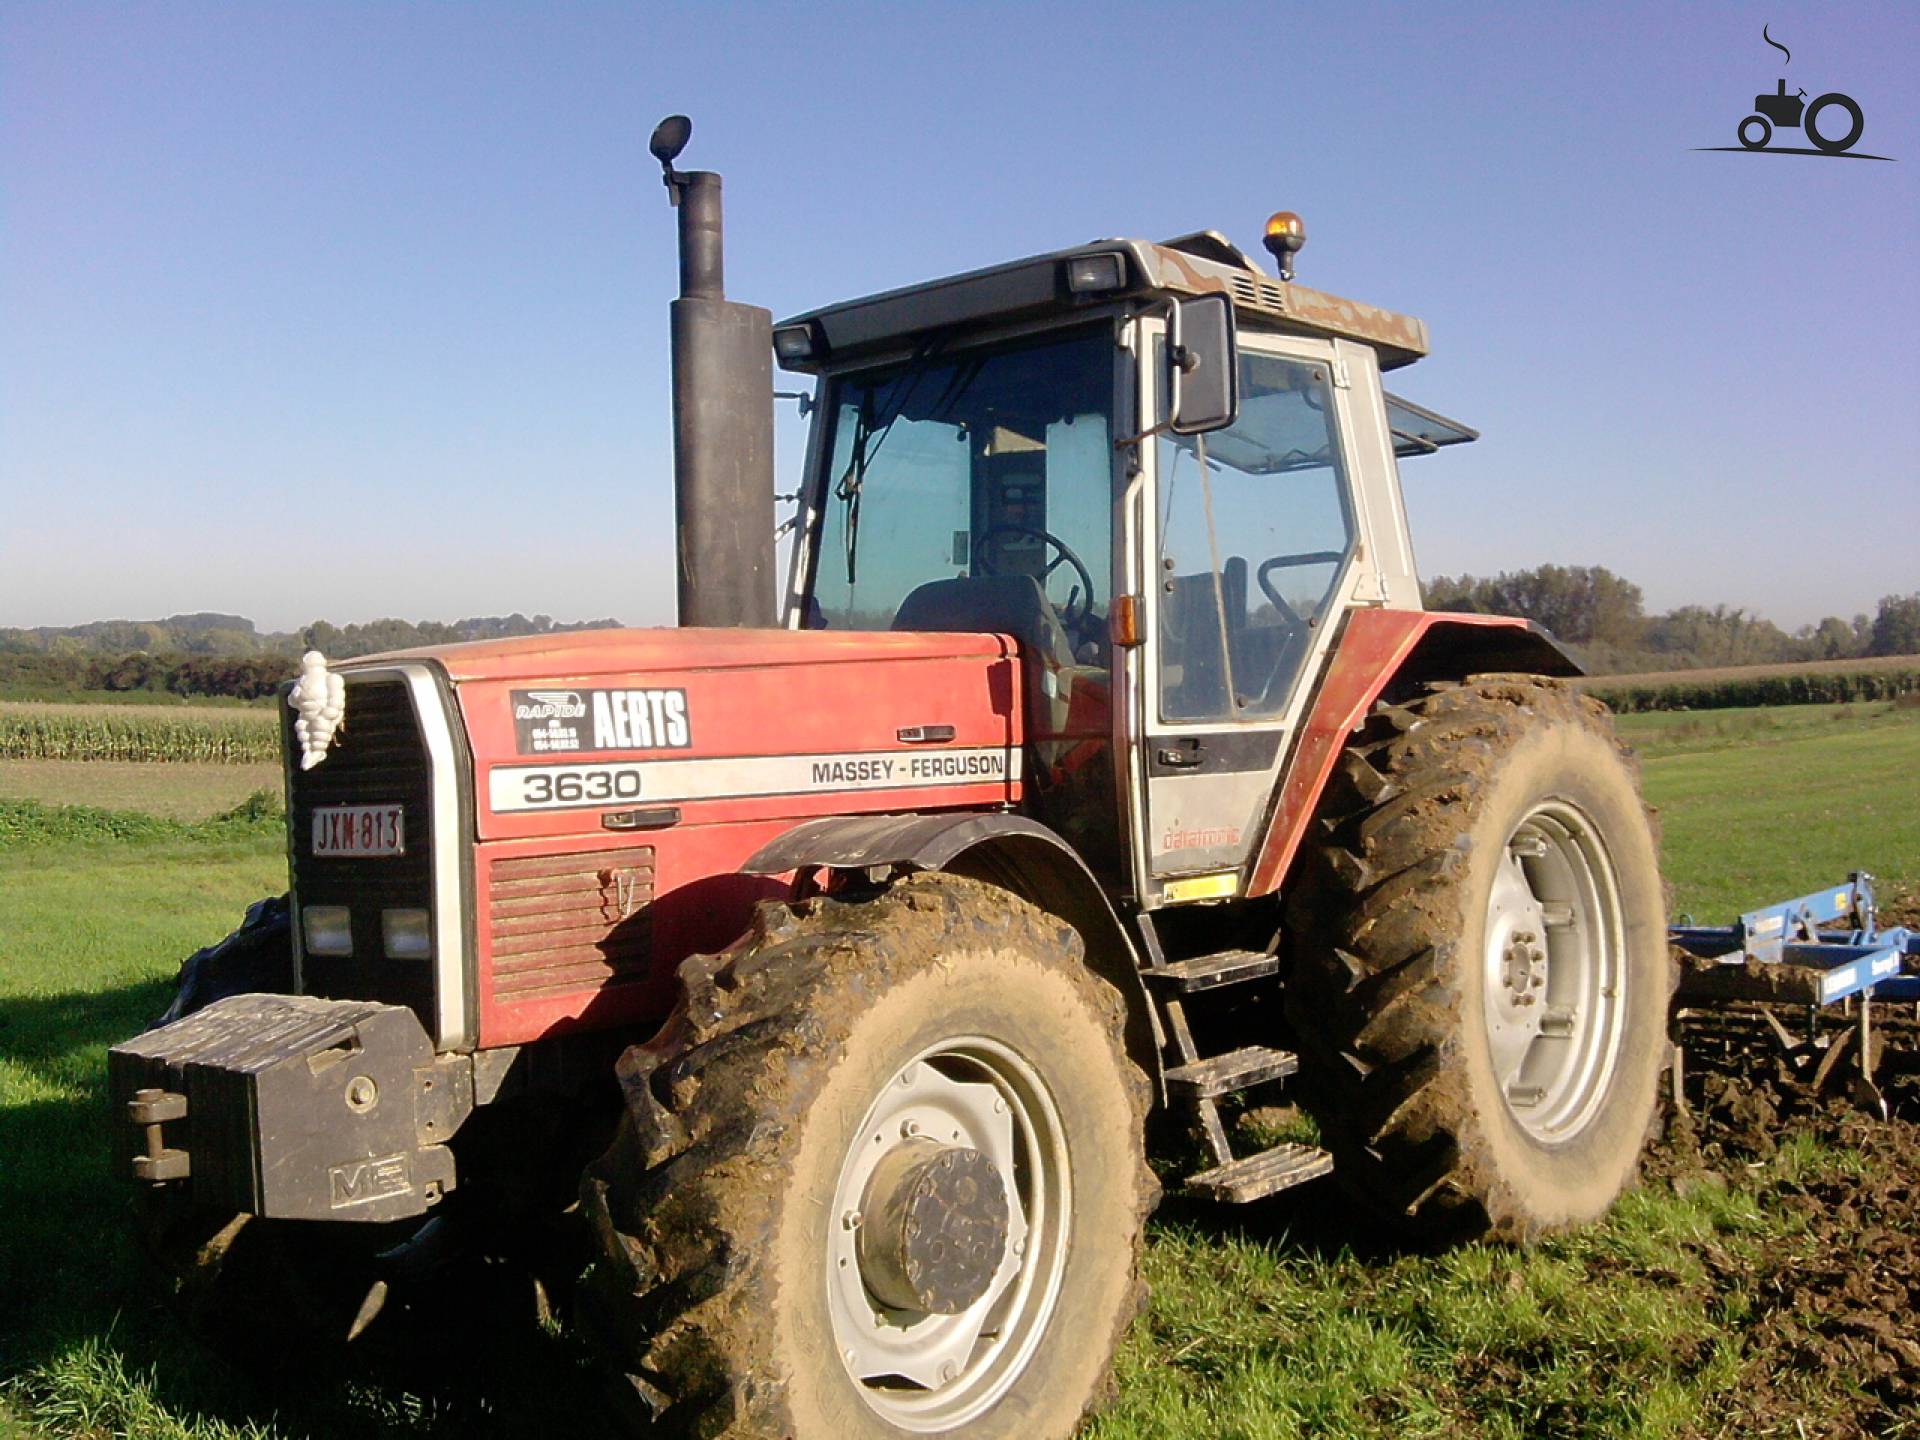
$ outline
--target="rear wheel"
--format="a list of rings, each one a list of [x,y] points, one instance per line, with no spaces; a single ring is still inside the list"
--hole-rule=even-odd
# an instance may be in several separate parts
[[[1834,92],[1821,95],[1809,104],[1803,120],[1804,133],[1815,147],[1826,153],[1835,154],[1844,152],[1860,139],[1864,126],[1864,117],[1859,105],[1848,96]],[[1839,108],[1848,115],[1849,126],[1843,134],[1830,138],[1822,134],[1818,126],[1818,117],[1831,108]]]
[[[661,1036],[621,1062],[628,1109],[616,1144],[587,1173],[581,1198],[602,1239],[582,1308],[640,1397],[676,1431],[707,1436],[894,1437],[943,1433],[1028,1440],[1067,1436],[1105,1389],[1113,1349],[1145,1297],[1137,1272],[1144,1215],[1158,1192],[1142,1156],[1147,1083],[1124,1055],[1121,999],[1083,967],[1077,933],[1004,892],[957,876],[917,875],[869,902],[762,907],[754,930],[727,954],[682,965],[683,1002]]]
[[[1614,737],[1603,706],[1553,682],[1527,677],[1483,677],[1379,709],[1345,755],[1320,817],[1324,841],[1304,862],[1289,899],[1297,950],[1286,996],[1289,1020],[1315,1064],[1303,1069],[1300,1087],[1337,1156],[1336,1173],[1366,1201],[1419,1232],[1494,1233],[1518,1240],[1599,1217],[1633,1175],[1655,1112],[1673,978],[1653,834],[1628,754]]]

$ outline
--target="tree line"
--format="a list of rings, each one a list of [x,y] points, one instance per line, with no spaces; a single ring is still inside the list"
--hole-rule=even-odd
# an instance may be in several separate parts
[[[563,623],[546,614],[470,617],[451,622],[384,619],[341,627],[320,619],[294,632],[262,632],[246,617],[215,612],[198,612],[145,621],[109,620],[64,627],[0,628],[0,653],[43,653],[61,655],[198,655],[202,656],[295,655],[316,647],[332,658],[344,658],[398,648],[574,630],[617,627],[621,622],[610,618]]]
[[[1791,632],[1740,607],[1691,605],[1649,615],[1640,586],[1602,567],[1545,565],[1489,577],[1435,576],[1422,587],[1429,609],[1517,615],[1538,622],[1575,649],[1595,673],[1611,673],[1920,654],[1920,593],[1884,596],[1873,615],[1831,616]]]
[[[0,695],[54,698],[78,693],[147,694],[258,699],[297,673],[299,654],[311,648],[337,659],[417,646],[617,626],[613,619],[565,623],[546,615],[473,617],[450,622],[385,619],[341,626],[319,619],[298,632],[261,632],[246,617],[206,612],[151,621],[102,621],[80,626],[0,629]],[[1595,674],[1920,654],[1920,593],[1884,596],[1873,615],[1831,616],[1791,633],[1739,607],[1693,605],[1649,616],[1640,586],[1602,567],[1546,565],[1487,577],[1435,576],[1423,588],[1429,609],[1516,615],[1538,622],[1571,646]]]
[[[559,623],[548,615],[471,617],[450,623],[389,619],[339,626],[321,619],[296,632],[261,632],[245,617],[203,613],[149,621],[101,621],[79,626],[0,630],[0,693],[25,698],[57,698],[84,692],[117,695],[170,694],[186,697],[262,698],[297,673],[299,655],[312,648],[335,660],[418,646],[618,626],[614,619]]]

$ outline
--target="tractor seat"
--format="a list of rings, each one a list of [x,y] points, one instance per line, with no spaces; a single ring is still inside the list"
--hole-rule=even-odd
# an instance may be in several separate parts
[[[1037,580],[1023,573],[944,579],[924,583],[905,596],[889,628],[895,631],[1006,633],[1020,642],[1023,649],[1057,670],[1074,663],[1071,642]]]
[[[952,578],[926,582],[909,593],[901,603],[889,627],[894,631],[1008,634],[1018,642],[1027,664],[1030,711],[1036,730],[1058,734],[1063,727],[1071,698],[1063,690],[1060,676],[1075,664],[1071,642],[1039,583],[1030,575],[1012,574]]]

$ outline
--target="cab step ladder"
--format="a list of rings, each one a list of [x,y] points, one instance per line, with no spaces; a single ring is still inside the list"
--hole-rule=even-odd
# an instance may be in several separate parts
[[[1269,951],[1230,950],[1168,962],[1149,913],[1136,917],[1148,964],[1142,973],[1162,1019],[1170,1063],[1164,1074],[1169,1100],[1189,1110],[1212,1165],[1183,1179],[1182,1190],[1194,1196],[1233,1203],[1252,1201],[1331,1172],[1333,1158],[1319,1147],[1289,1142],[1236,1158],[1216,1103],[1224,1096],[1292,1075],[1299,1068],[1296,1054],[1255,1044],[1212,1056],[1199,1053],[1188,1021],[1187,1006],[1230,1003],[1238,997],[1232,987],[1276,976],[1279,958]]]

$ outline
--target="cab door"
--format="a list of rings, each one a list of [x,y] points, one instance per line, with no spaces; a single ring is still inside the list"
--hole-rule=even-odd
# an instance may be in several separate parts
[[[1332,342],[1253,335],[1240,336],[1240,415],[1233,427],[1194,437],[1161,432],[1152,440],[1137,524],[1145,642],[1135,653],[1136,882],[1144,905],[1235,895],[1309,690],[1327,650],[1362,544],[1362,526],[1343,437],[1351,433],[1344,362]],[[1165,369],[1156,352],[1142,379],[1159,390]],[[1151,413],[1165,414],[1164,392]]]

